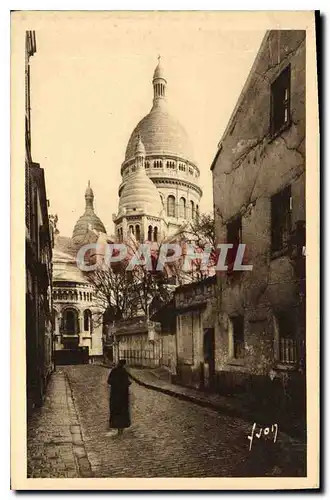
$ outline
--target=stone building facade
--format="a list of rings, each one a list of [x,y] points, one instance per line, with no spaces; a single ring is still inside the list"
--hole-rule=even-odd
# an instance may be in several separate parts
[[[174,299],[176,322],[176,361],[177,363],[175,380],[184,385],[202,389],[211,389],[215,388],[215,333],[216,311],[216,277],[213,276],[200,281],[180,286],[175,290]]]
[[[267,32],[250,73],[222,138],[212,165],[216,234],[218,243],[234,244],[227,260],[229,264],[227,272],[218,273],[217,280],[219,312],[215,335],[215,368],[219,375],[219,387],[225,390],[255,391],[259,402],[275,393],[285,405],[290,404],[298,412],[304,407],[305,389],[305,264],[304,260],[305,232],[305,37],[305,31],[282,30]],[[233,272],[231,264],[239,243],[246,244],[245,262],[253,266],[252,271]]]
[[[34,407],[41,405],[48,380],[53,369],[52,308],[52,255],[53,239],[52,226],[49,220],[44,171],[39,164],[33,162],[31,154],[31,109],[30,86],[30,59],[36,52],[36,42],[35,33],[27,30],[26,34],[25,81],[26,89],[25,110],[25,218],[26,240],[26,350],[27,376],[26,380],[28,411]]]

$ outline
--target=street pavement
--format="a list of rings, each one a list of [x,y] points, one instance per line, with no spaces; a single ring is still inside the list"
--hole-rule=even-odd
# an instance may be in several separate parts
[[[237,418],[222,415],[210,409],[204,408],[143,387],[133,382],[131,386],[131,408],[132,426],[124,432],[123,436],[114,438],[105,436],[108,426],[108,391],[107,382],[108,370],[100,366],[82,365],[66,367],[81,425],[83,437],[94,476],[101,477],[221,477],[235,476],[298,475],[303,473],[303,452],[299,449],[293,448],[286,439],[284,446],[280,436],[277,442],[255,439],[249,452],[250,441],[247,436],[251,434],[253,422],[249,423]]]
[[[81,433],[81,442],[69,444],[68,434],[65,442],[67,446],[66,452],[69,474],[61,460],[55,461],[44,452],[36,468],[33,453],[40,447],[47,433],[53,433],[52,426],[58,426],[46,405],[29,426],[30,444],[33,449],[29,452],[31,477],[77,477],[115,477],[259,477],[274,476],[289,477],[305,475],[305,446],[291,440],[280,432],[275,444],[273,438],[254,438],[250,449],[250,439],[253,423],[226,415],[142,386],[133,382],[130,388],[132,425],[120,436],[107,436],[109,415],[107,378],[109,370],[99,365],[78,365],[58,368],[52,378],[64,377],[68,386],[66,393],[69,407],[75,411],[70,415],[57,405],[57,412],[64,421],[64,429],[71,418],[76,418],[75,426],[69,428]],[[48,401],[55,397],[55,383],[49,389]],[[75,470],[68,457],[71,452],[77,465]],[[36,442],[36,434],[44,437]],[[61,465],[56,476],[56,464]],[[56,454],[61,457],[60,449]],[[41,416],[46,410],[46,417]]]

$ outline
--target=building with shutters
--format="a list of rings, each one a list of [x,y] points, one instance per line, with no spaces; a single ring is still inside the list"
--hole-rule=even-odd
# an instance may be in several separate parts
[[[248,392],[256,394],[256,404],[280,409],[282,418],[287,414],[304,415],[305,395],[305,211],[305,80],[306,62],[305,32],[298,30],[275,30],[267,33],[221,140],[212,166],[216,232],[217,242],[233,244],[226,263],[232,263],[239,243],[246,244],[246,260],[253,266],[253,270],[236,272],[229,265],[227,272],[218,273],[217,282],[219,298],[215,338],[215,369],[219,377],[219,388],[224,391]]]
[[[27,31],[25,49],[25,88],[26,92],[25,101],[25,204],[26,296],[26,376],[27,404],[28,412],[32,409],[41,405],[49,377],[53,369],[52,304],[52,259],[53,237],[52,225],[49,220],[47,195],[43,168],[37,163],[33,162],[31,152],[31,119],[30,58],[36,54],[36,39],[34,31]]]

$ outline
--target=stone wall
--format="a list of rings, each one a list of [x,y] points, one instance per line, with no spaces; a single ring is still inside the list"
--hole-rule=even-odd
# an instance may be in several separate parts
[[[291,184],[291,225],[293,234],[298,224],[305,219],[305,31],[271,31],[266,35],[254,65],[221,141],[216,158],[212,166],[216,233],[218,243],[227,242],[227,223],[237,216],[241,216],[242,232],[242,242],[246,244],[245,261],[253,266],[253,270],[239,273],[219,273],[217,277],[219,314],[216,326],[216,368],[222,378],[221,387],[250,387],[261,375],[266,386],[270,380],[278,380],[283,387],[299,365],[280,366],[278,357],[279,349],[275,323],[276,314],[288,310],[296,320],[297,330],[297,341],[301,347],[304,343],[304,303],[299,294],[301,277],[297,276],[289,245],[286,251],[276,255],[271,249],[271,196]],[[270,135],[271,86],[275,79],[290,64],[291,73],[290,120],[276,135]],[[233,356],[230,318],[238,315],[244,316],[244,355],[241,360]],[[304,393],[304,378],[302,378],[300,394]]]

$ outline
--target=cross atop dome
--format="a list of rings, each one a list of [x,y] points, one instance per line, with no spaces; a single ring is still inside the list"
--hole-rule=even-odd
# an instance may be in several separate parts
[[[166,86],[167,82],[165,77],[165,73],[162,65],[161,64],[161,57],[162,56],[158,55],[158,63],[155,69],[153,77],[154,95],[154,101],[165,98],[166,90]]]

